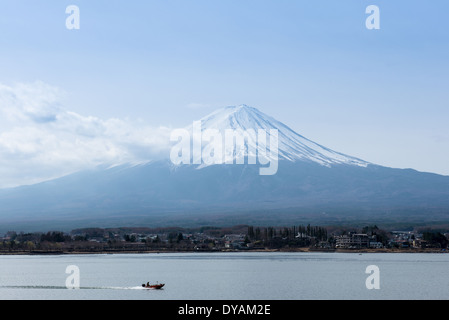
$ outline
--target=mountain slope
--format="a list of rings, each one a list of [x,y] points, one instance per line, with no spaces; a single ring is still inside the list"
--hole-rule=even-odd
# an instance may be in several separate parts
[[[110,169],[84,172],[41,184],[0,192],[1,223],[28,222],[48,228],[54,224],[65,227],[100,226],[124,226],[145,224],[154,225],[231,224],[269,221],[273,223],[294,223],[298,221],[328,223],[367,221],[449,221],[449,177],[414,171],[387,168],[371,165],[366,168],[346,165],[336,165],[331,168],[314,163],[289,162],[284,160],[279,163],[279,172],[273,176],[260,176],[256,166],[216,165],[199,170],[194,166],[175,167],[166,161],[131,167],[124,166]]]
[[[259,174],[259,166],[247,164],[187,165],[175,165],[168,160],[158,161],[140,165],[124,165],[111,168],[100,168],[71,175],[39,184],[0,191],[0,223],[12,225],[19,223],[23,226],[47,229],[51,226],[75,227],[92,226],[126,226],[143,224],[162,225],[258,223],[290,223],[318,221],[322,223],[338,223],[342,221],[449,221],[449,177],[409,170],[394,169],[371,164],[365,161],[333,151],[301,136],[278,121],[249,106],[223,108],[200,120],[202,130],[213,129],[224,130],[279,129],[279,169],[275,175],[263,176]],[[249,139],[246,144],[257,143]]]
[[[220,109],[201,119],[200,118],[202,133],[209,129],[215,129],[222,133],[226,130],[247,131],[261,129],[267,132],[268,138],[270,129],[278,130],[278,139],[279,159],[294,161],[309,161],[328,166],[335,164],[347,164],[365,167],[370,163],[332,150],[316,143],[302,136],[295,132],[287,126],[268,115],[261,112],[255,108],[244,105],[239,106],[231,106]],[[257,141],[252,136],[248,143],[255,149],[257,148]],[[192,131],[192,126],[189,126],[187,130]],[[241,154],[236,157],[242,156]]]

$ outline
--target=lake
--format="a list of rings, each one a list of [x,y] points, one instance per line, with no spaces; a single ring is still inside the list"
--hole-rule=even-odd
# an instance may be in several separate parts
[[[365,299],[449,299],[449,254],[422,253],[292,253],[270,252],[237,252],[233,253],[193,253],[98,255],[24,256],[0,256],[0,299],[43,299],[120,300],[124,299],[147,300],[292,300],[309,299],[329,300],[342,299],[346,300]],[[79,270],[80,289],[67,289],[66,280],[70,275],[66,273],[66,267],[74,264]],[[380,289],[367,290],[366,281],[370,274],[366,273],[367,266],[378,266]],[[163,290],[147,290],[142,288],[141,283],[166,283]]]

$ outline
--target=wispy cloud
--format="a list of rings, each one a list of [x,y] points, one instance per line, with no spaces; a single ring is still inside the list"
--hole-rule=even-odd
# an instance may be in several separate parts
[[[0,188],[32,183],[53,178],[102,164],[111,165],[126,163],[136,163],[148,161],[158,158],[168,153],[170,128],[160,127],[152,127],[142,122],[116,118],[104,119],[92,116],[84,116],[64,109],[62,103],[65,93],[60,89],[41,82],[22,83],[9,86],[0,84],[0,114],[2,118],[0,130]]]

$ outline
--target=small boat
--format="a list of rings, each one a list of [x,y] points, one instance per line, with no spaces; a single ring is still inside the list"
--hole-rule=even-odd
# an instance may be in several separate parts
[[[146,285],[144,284],[142,284],[142,287],[146,289],[161,289],[166,285],[164,284],[151,284],[147,283]]]

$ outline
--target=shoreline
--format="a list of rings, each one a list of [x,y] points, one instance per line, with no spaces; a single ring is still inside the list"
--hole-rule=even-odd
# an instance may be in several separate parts
[[[141,254],[188,253],[246,253],[250,252],[271,253],[277,252],[288,253],[356,253],[354,254],[372,253],[441,253],[439,254],[449,253],[449,251],[435,248],[423,249],[416,248],[406,249],[369,249],[365,248],[355,249],[326,249],[304,248],[285,248],[283,249],[249,249],[237,250],[233,249],[213,250],[200,250],[196,251],[192,250],[126,250],[120,251],[122,250],[84,251],[30,251],[0,252],[0,256],[52,256],[75,255],[118,255]]]

